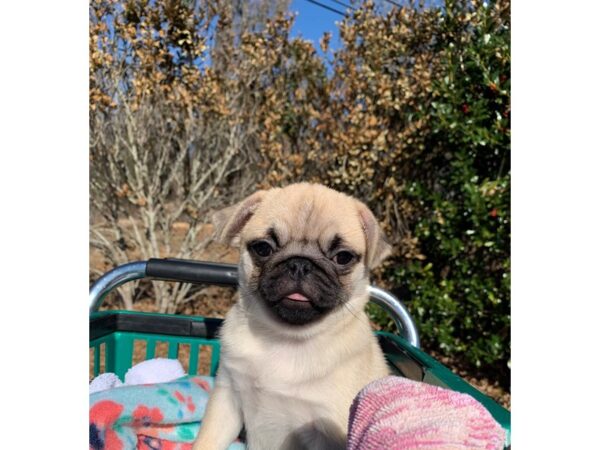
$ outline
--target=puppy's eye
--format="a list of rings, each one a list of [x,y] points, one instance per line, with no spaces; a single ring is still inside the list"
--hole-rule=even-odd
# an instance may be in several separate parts
[[[259,241],[249,245],[250,250],[260,257],[266,257],[270,256],[273,252],[273,249],[269,243],[265,241]]]
[[[345,251],[341,251],[334,256],[334,260],[337,264],[342,265],[346,265],[350,263],[354,258],[354,256],[351,252]]]

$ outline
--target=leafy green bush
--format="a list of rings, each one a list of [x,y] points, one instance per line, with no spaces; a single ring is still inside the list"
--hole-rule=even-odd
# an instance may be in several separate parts
[[[445,27],[447,31],[442,58],[442,76],[434,81],[432,100],[423,113],[433,127],[426,141],[427,154],[418,162],[423,168],[418,177],[407,181],[407,195],[421,210],[411,227],[421,249],[422,259],[410,260],[390,271],[420,326],[424,346],[461,359],[468,364],[504,375],[503,384],[508,385],[510,353],[510,54],[510,32],[508,26],[508,10],[498,15],[499,5],[493,4],[489,7],[448,9]],[[468,24],[457,18],[458,14],[470,14]]]

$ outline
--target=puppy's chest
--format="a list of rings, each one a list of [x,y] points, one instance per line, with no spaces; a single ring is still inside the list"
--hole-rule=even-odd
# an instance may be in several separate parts
[[[282,433],[289,432],[316,419],[325,418],[339,424],[345,423],[345,417],[352,395],[339,381],[335,370],[324,375],[322,366],[318,360],[288,351],[283,355],[278,352],[269,352],[249,358],[241,356],[237,358],[233,357],[228,360],[228,368],[232,376],[234,388],[240,399],[246,426],[250,429],[269,429],[274,426],[279,431],[271,430],[270,433]]]
[[[275,343],[263,348],[248,346],[226,355],[223,361],[231,377],[234,389],[239,393],[244,408],[259,408],[264,412],[269,410],[280,411],[289,409],[290,404],[305,405],[296,411],[300,414],[308,413],[313,414],[315,409],[324,413],[333,405],[345,404],[353,394],[346,383],[341,379],[345,364],[335,363],[327,352],[317,352],[314,348],[306,347],[295,348]]]
[[[289,390],[304,384],[315,384],[326,375],[328,371],[324,364],[323,359],[307,350],[290,348],[283,346],[273,345],[267,349],[257,349],[247,348],[232,352],[223,358],[224,363],[240,388],[251,389],[261,392]]]

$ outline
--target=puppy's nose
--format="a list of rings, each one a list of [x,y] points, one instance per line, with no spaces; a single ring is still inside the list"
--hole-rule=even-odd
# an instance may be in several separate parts
[[[298,280],[304,278],[312,269],[312,263],[308,259],[299,257],[295,257],[288,260],[286,264],[290,277],[294,280]]]

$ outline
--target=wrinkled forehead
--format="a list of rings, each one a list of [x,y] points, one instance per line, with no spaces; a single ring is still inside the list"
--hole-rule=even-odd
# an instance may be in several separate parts
[[[270,193],[261,203],[244,229],[242,236],[245,241],[261,238],[272,232],[276,235],[279,245],[284,246],[293,241],[306,243],[313,242],[318,243],[322,249],[328,248],[334,239],[341,239],[343,243],[360,252],[364,251],[365,245],[365,236],[356,205],[354,200],[342,194],[328,190],[312,190],[288,191],[283,189]]]

